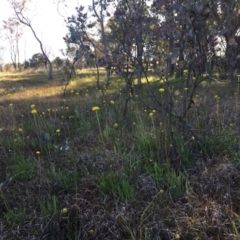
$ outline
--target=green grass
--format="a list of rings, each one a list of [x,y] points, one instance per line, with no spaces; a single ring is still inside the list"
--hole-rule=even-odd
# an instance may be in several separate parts
[[[226,239],[238,239],[240,226],[239,215],[240,181],[239,166],[239,98],[236,86],[226,83],[222,84],[208,83],[204,80],[204,76],[193,80],[189,89],[185,89],[185,78],[170,77],[169,84],[155,76],[149,76],[149,86],[144,80],[142,89],[134,88],[135,93],[132,97],[129,92],[121,91],[124,86],[123,80],[118,76],[113,74],[111,84],[104,87],[104,69],[100,70],[100,90],[96,86],[95,78],[90,70],[81,70],[67,87],[61,76],[56,73],[53,81],[48,81],[43,73],[3,73],[0,77],[0,118],[1,122],[0,143],[0,206],[1,236],[6,239],[44,238],[49,239],[159,239],[180,239],[203,239],[207,238]],[[192,94],[194,103],[186,113],[189,98]],[[92,111],[92,107],[99,107],[99,111]],[[198,87],[194,88],[196,81],[200,81]]]

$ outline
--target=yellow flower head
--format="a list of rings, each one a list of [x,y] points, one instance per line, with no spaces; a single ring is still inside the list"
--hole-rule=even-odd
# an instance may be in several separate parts
[[[11,93],[7,93],[7,95],[9,98],[12,94]]]
[[[180,234],[179,233],[175,233],[174,237],[176,238],[174,239],[180,239]]]
[[[68,212],[68,209],[66,208],[64,208],[60,211],[65,214]]]
[[[30,108],[31,106],[31,109],[34,109],[35,108],[35,104],[31,104]]]
[[[57,128],[56,133],[58,133],[62,130],[58,129]]]
[[[36,151],[36,154],[39,155],[40,153],[40,151]]]
[[[112,100],[109,102],[112,104],[114,104],[114,101]]]
[[[118,124],[116,123],[112,126],[114,126],[114,128],[118,128]]]
[[[20,128],[19,127],[18,132],[23,132],[23,130],[24,129]]]
[[[215,95],[214,98],[217,99],[220,97],[217,95]]]
[[[192,80],[195,81],[196,79],[196,77],[192,77]]]
[[[149,116],[152,117],[153,115],[152,111],[150,114],[149,112]]]
[[[12,107],[13,105],[13,103],[10,103],[9,106]]]
[[[92,111],[96,112],[94,111],[99,111],[101,109],[97,106],[94,106],[92,109]]]
[[[31,114],[36,114],[37,112],[36,108],[35,110],[34,108],[31,112]]]
[[[189,88],[185,87],[184,90],[187,91],[188,89]]]
[[[164,88],[160,88],[159,91],[160,93],[161,91],[161,93],[165,91],[165,89]]]
[[[156,110],[152,110],[152,113],[156,113]]]

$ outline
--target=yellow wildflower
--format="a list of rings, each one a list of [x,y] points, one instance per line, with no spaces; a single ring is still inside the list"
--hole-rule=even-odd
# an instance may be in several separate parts
[[[116,123],[112,126],[114,126],[114,128],[118,128],[118,124]]]
[[[161,93],[165,91],[165,89],[164,88],[160,88],[159,91],[160,93],[161,91]]]
[[[37,112],[36,108],[35,110],[34,108],[31,112],[31,114],[36,114]]]
[[[153,115],[152,111],[150,114],[149,112],[149,116],[152,117]]]
[[[68,212],[68,209],[66,208],[64,208],[60,211],[65,214]]]
[[[174,237],[176,238],[174,239],[180,239],[180,234],[179,233],[175,233]]]
[[[40,151],[36,151],[36,154],[39,155],[40,153]]]
[[[57,128],[56,133],[58,133],[62,130],[58,129]]]
[[[31,104],[30,108],[33,109],[35,108],[35,104]]]
[[[21,128],[18,129],[19,132],[23,132],[23,129]]]
[[[114,101],[112,100],[109,102],[112,104],[114,104]]]
[[[97,106],[94,106],[92,109],[92,111],[99,111],[101,109]]]

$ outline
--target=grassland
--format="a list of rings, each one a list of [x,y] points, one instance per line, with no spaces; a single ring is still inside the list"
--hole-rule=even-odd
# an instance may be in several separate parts
[[[202,82],[194,93],[192,105],[182,125],[178,124],[177,120],[173,120],[161,109],[170,97],[173,103],[174,113],[179,114],[190,90],[184,87],[181,81],[173,78],[170,87],[156,76],[149,77],[150,83],[143,84],[142,90],[135,87],[135,91],[128,102],[129,93],[122,91],[123,82],[118,75],[113,75],[110,86],[104,86],[104,71],[100,72],[100,83],[103,89],[98,89],[95,78],[90,70],[81,70],[67,86],[60,73],[55,73],[53,81],[49,81],[44,73],[1,73],[0,78],[0,210],[0,239],[56,239],[60,240],[91,239],[151,240],[156,239],[166,240],[171,239],[216,239],[229,240],[240,239],[240,179],[239,166],[240,160],[239,135],[240,127],[239,84],[225,81],[221,84]]]

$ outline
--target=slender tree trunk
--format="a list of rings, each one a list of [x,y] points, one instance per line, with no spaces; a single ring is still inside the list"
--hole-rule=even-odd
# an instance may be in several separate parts
[[[100,0],[100,13],[98,14],[97,10],[96,12],[95,4],[94,0],[92,0],[92,4],[94,12],[97,17],[99,22],[100,22],[101,32],[103,47],[103,52],[106,63],[106,77],[105,81],[107,85],[110,84],[111,66],[111,60],[109,55],[108,46],[107,40],[104,27],[104,23],[103,8],[103,2],[104,1]]]

